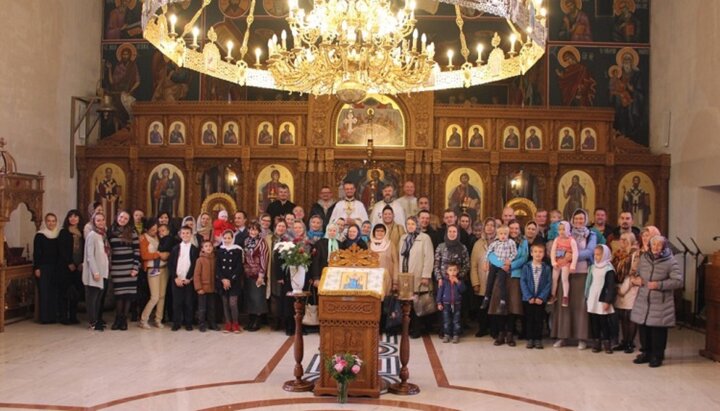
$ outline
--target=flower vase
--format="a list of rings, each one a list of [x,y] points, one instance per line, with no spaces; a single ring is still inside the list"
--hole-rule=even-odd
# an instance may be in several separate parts
[[[293,294],[301,294],[303,290],[305,282],[306,272],[306,268],[303,266],[290,266],[289,270],[291,277],[291,282],[292,290]]]
[[[343,404],[347,403],[348,397],[348,383],[347,381],[343,382],[338,381],[337,384],[338,394],[337,399],[338,403]]]

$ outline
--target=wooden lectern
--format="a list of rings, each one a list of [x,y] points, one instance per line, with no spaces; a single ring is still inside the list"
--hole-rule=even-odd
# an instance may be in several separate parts
[[[348,396],[356,396],[379,397],[382,385],[382,381],[378,374],[379,323],[382,309],[381,301],[387,288],[388,273],[380,267],[377,254],[370,251],[360,249],[355,245],[348,250],[337,250],[330,258],[329,267],[324,269],[319,289],[320,353],[321,360],[320,377],[314,388],[314,395],[338,395],[337,383],[326,370],[325,363],[328,358],[336,354],[349,353],[357,355],[364,363],[356,379],[349,384]]]

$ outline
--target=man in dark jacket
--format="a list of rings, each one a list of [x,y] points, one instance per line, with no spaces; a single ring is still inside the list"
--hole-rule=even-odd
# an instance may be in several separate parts
[[[194,289],[192,283],[195,265],[196,261],[199,256],[199,249],[192,244],[192,229],[188,226],[183,226],[180,231],[180,235],[182,242],[174,247],[170,254],[168,262],[168,271],[171,282],[171,286],[173,302],[173,331],[179,330],[182,323],[188,331],[192,331],[193,305]]]
[[[332,189],[328,186],[323,186],[320,191],[319,196],[319,200],[311,206],[309,216],[311,217],[316,215],[322,218],[323,222],[322,230],[325,231],[335,207],[335,202],[332,197]]]
[[[266,211],[271,217],[273,222],[277,216],[284,216],[288,214],[292,214],[294,209],[296,205],[289,200],[289,187],[285,184],[281,184],[278,189],[278,198],[269,204]]]

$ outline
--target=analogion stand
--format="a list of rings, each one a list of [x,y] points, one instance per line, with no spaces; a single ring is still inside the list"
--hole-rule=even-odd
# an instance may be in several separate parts
[[[294,294],[293,295],[295,299],[294,306],[295,331],[294,338],[294,356],[296,363],[294,369],[294,375],[295,379],[287,381],[283,384],[283,390],[291,392],[305,392],[310,391],[314,388],[314,383],[302,379],[303,375],[303,370],[302,361],[304,353],[304,344],[302,330],[302,319],[304,314],[305,300],[310,294],[309,292],[303,292]]]
[[[409,339],[409,333],[410,315],[413,299],[402,299],[401,297],[403,314],[402,327],[402,332],[400,348],[400,356],[401,368],[399,376],[402,382],[391,384],[387,390],[391,393],[399,395],[414,395],[419,393],[420,389],[416,384],[408,383],[409,373],[407,365],[409,361],[410,354]]]

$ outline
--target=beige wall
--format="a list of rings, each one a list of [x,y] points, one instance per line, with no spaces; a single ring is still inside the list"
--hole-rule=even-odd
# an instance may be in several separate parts
[[[655,0],[651,8],[651,149],[657,153],[670,153],[672,157],[670,188],[669,236],[676,245],[676,235],[686,241],[691,237],[695,238],[703,251],[708,253],[720,247],[720,243],[712,243],[712,237],[720,234],[720,76],[717,71],[720,66],[720,1],[686,0],[681,1]],[[694,268],[689,264],[686,297],[690,297],[694,289]]]
[[[102,0],[23,0],[2,2],[0,16],[0,31],[3,45],[0,62],[0,136],[8,140],[7,148],[18,162],[18,171],[25,173],[41,172],[45,177],[45,212],[53,211],[62,219],[68,209],[76,206],[76,180],[70,178],[70,97],[95,94],[96,81],[100,78],[100,42],[102,15]],[[7,228],[8,240],[15,246],[22,246],[31,241],[34,228],[28,233],[28,224],[14,221]]]

